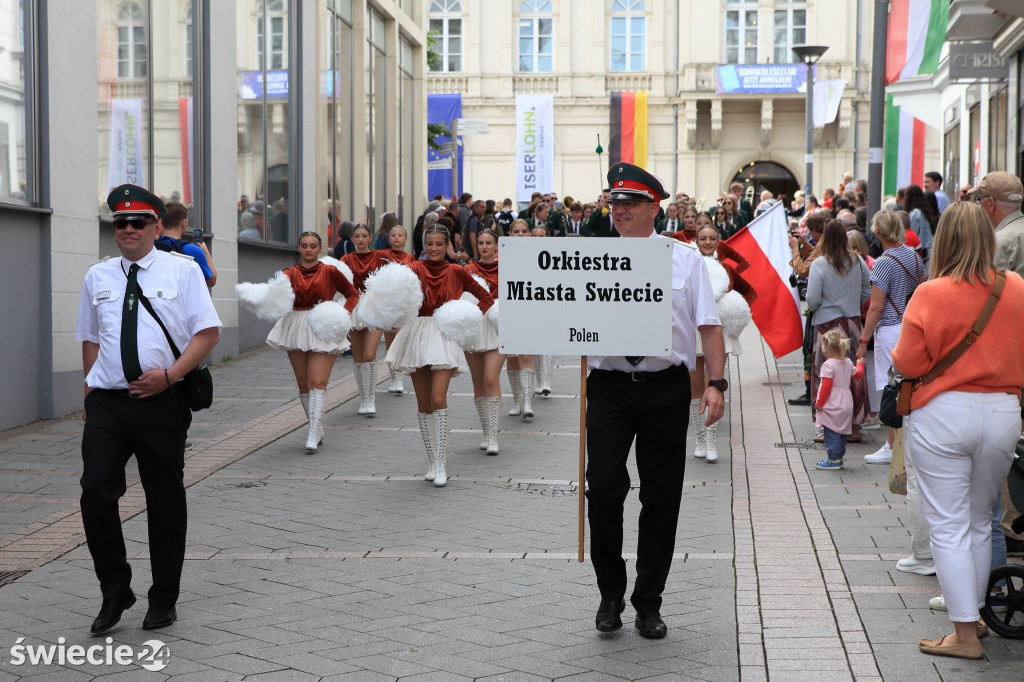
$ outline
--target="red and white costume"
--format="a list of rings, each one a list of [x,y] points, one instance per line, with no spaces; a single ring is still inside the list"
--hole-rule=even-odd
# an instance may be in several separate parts
[[[370,274],[390,261],[385,255],[390,252],[380,251],[370,251],[365,253],[354,252],[344,255],[340,260],[350,268],[353,274],[353,286],[361,293],[365,293],[365,283]],[[352,312],[352,330],[367,330],[366,324],[359,319],[358,312]]]
[[[488,264],[477,261],[469,264],[465,267],[466,271],[484,280],[491,295],[494,300],[498,300],[498,261],[496,260],[492,263]],[[497,327],[490,320],[484,319],[481,324],[481,332],[479,341],[474,348],[468,350],[475,352],[482,352],[498,349],[498,338]]]
[[[290,282],[295,295],[293,310],[277,321],[267,338],[267,344],[277,349],[340,354],[350,347],[347,341],[330,341],[322,339],[313,332],[308,319],[311,309],[321,302],[332,301],[336,293],[341,293],[346,299],[344,307],[351,314],[359,299],[359,293],[339,270],[319,261],[314,267],[309,269],[296,265],[282,271]]]

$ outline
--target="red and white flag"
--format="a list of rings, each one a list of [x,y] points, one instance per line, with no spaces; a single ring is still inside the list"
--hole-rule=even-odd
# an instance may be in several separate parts
[[[792,252],[788,244],[789,228],[785,208],[781,203],[776,203],[729,239],[727,243],[750,262],[750,267],[742,272],[742,277],[751,284],[758,296],[750,307],[753,321],[777,359],[803,347],[803,327],[797,291],[790,284]]]

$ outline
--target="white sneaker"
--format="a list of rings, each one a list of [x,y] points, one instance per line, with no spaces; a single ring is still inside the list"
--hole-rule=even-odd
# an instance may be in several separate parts
[[[940,595],[940,596],[931,598],[929,601],[929,606],[932,610],[945,612],[947,609],[945,601],[944,596]]]
[[[920,575],[935,575],[936,571],[933,559],[921,559],[911,556],[900,560],[896,564],[897,570],[902,572],[913,573]]]
[[[890,464],[892,457],[892,450],[888,443],[885,443],[879,450],[872,454],[865,456],[864,461],[870,464]]]

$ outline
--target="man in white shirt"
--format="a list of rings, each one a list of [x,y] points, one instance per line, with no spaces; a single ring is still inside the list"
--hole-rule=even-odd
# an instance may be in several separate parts
[[[630,600],[636,610],[635,627],[646,638],[663,638],[668,630],[660,615],[662,595],[672,559],[683,483],[687,421],[684,415],[691,398],[689,372],[696,362],[696,332],[701,334],[702,348],[711,381],[702,398],[700,411],[709,426],[721,418],[724,411],[724,342],[708,272],[697,250],[679,241],[673,252],[672,287],[672,353],[663,357],[588,356],[587,447],[589,454],[587,474],[592,559],[602,597],[595,621],[598,631],[608,632],[620,629],[627,578],[622,552],[623,503],[631,486],[625,463],[635,438],[642,507],[640,516],[636,583]],[[612,218],[616,231],[624,238],[664,238],[653,232],[660,201],[669,197],[659,180],[635,165],[619,162],[608,171]],[[679,415],[665,417],[664,405],[679,405]]]
[[[86,274],[79,307],[76,337],[82,344],[85,385],[81,513],[87,541],[104,600],[90,631],[99,635],[117,625],[123,612],[135,603],[117,503],[126,490],[124,467],[134,453],[148,505],[150,549],[153,578],[143,629],[152,630],[174,622],[185,550],[187,511],[183,478],[185,438],[192,416],[181,380],[207,356],[218,341],[221,325],[199,267],[190,256],[154,249],[158,220],[166,213],[162,200],[141,187],[123,185],[111,191],[107,202],[113,212],[116,242],[122,256],[94,264]],[[181,354],[177,360],[150,307],[163,323]]]

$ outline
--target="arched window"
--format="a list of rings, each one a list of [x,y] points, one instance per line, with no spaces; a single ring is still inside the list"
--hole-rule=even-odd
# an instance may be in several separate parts
[[[188,78],[192,77],[193,51],[193,41],[194,37],[193,30],[193,12],[192,3],[189,3],[186,8],[185,17],[185,38],[184,53],[185,75]]]
[[[463,56],[462,8],[459,0],[433,0],[429,6],[429,32],[436,36],[434,50],[439,56],[438,62],[430,69],[434,72],[460,72],[463,68]]]
[[[519,34],[518,38],[519,64],[518,71],[526,73],[540,72],[545,73],[553,71],[553,14],[552,5],[549,0],[523,0],[519,8]]]
[[[284,69],[285,39],[285,15],[284,0],[266,0],[266,15],[261,10],[257,17],[257,55],[258,63],[262,65],[264,61],[264,52],[269,38],[269,49],[266,62],[266,70]],[[266,29],[269,25],[269,35],[268,37]]]
[[[646,8],[643,0],[613,0],[611,8],[611,50],[610,71],[642,71],[646,69]]]
[[[118,78],[143,78],[148,75],[147,66],[147,51],[145,25],[145,15],[139,5],[134,2],[125,2],[119,6],[116,14],[117,34],[117,72]]]

